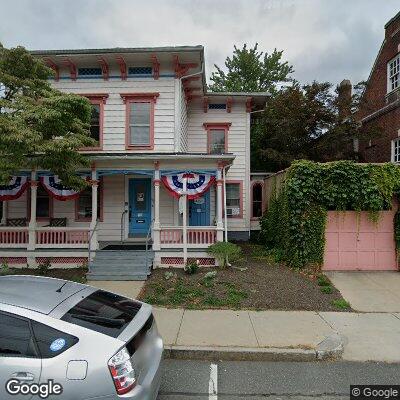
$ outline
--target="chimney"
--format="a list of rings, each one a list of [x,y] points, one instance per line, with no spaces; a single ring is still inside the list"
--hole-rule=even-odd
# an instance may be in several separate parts
[[[352,85],[349,79],[345,79],[338,85],[338,105],[339,117],[341,120],[345,120],[347,118],[351,115],[352,89]]]

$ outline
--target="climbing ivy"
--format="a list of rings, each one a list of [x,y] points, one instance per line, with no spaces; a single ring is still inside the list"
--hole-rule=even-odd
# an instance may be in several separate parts
[[[368,164],[359,164],[349,161],[341,161],[329,163],[317,163],[302,160],[294,162],[287,171],[283,184],[278,189],[275,181],[272,185],[272,191],[268,210],[261,221],[261,237],[269,248],[274,249],[277,254],[291,266],[299,268],[309,264],[322,264],[323,260],[325,241],[325,231],[327,211],[338,210],[368,211],[370,219],[376,222],[379,216],[379,211],[391,209],[393,197],[400,192],[400,169],[395,164],[389,163],[376,165]],[[400,248],[400,217],[397,217],[396,239],[397,247]]]

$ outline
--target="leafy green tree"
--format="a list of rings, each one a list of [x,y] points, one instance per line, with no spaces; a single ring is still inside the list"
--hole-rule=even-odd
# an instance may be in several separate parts
[[[269,92],[273,94],[277,92],[279,83],[287,82],[291,80],[289,76],[293,71],[293,67],[286,62],[281,61],[283,52],[276,49],[270,54],[258,51],[258,43],[256,43],[253,48],[247,48],[246,43],[241,50],[234,45],[234,51],[232,57],[227,57],[225,62],[226,72],[218,66],[214,65],[217,71],[212,73],[210,79],[212,83],[209,86],[209,90],[217,92]]]
[[[66,185],[77,188],[82,186],[82,180],[74,174],[78,168],[87,165],[88,161],[83,155],[79,154],[78,149],[87,146],[93,145],[94,141],[90,137],[90,129],[91,105],[87,99],[78,95],[66,94],[52,88],[48,80],[52,75],[52,71],[40,60],[35,58],[23,47],[7,49],[0,44],[0,182],[4,184],[8,182],[11,175],[17,174],[20,169],[40,168],[48,169],[57,174]]]

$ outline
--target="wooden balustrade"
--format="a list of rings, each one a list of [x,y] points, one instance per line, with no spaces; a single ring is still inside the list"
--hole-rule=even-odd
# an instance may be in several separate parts
[[[216,231],[215,227],[187,227],[187,244],[189,248],[205,248],[212,244],[216,242]],[[182,227],[167,227],[161,228],[160,235],[160,242],[163,247],[182,247],[183,241],[183,231]]]
[[[28,230],[27,228],[18,228],[9,227],[5,228],[0,228],[0,247],[24,247],[27,245],[29,237]]]
[[[75,229],[67,228],[48,228],[50,229],[43,228],[39,228],[36,233],[36,243],[38,247],[85,247],[88,245],[89,237],[89,230],[85,229],[73,228]]]

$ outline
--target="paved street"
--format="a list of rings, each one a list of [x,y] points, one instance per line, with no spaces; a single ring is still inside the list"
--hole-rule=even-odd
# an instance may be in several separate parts
[[[257,400],[265,399],[266,394],[271,399],[303,399],[311,397],[318,397],[324,399],[338,398],[348,399],[350,384],[399,384],[400,364],[340,362],[285,363],[277,362],[225,362],[213,363],[202,361],[189,361],[168,360],[164,361],[164,375],[158,400],[187,400],[223,399],[242,400],[246,399]]]

